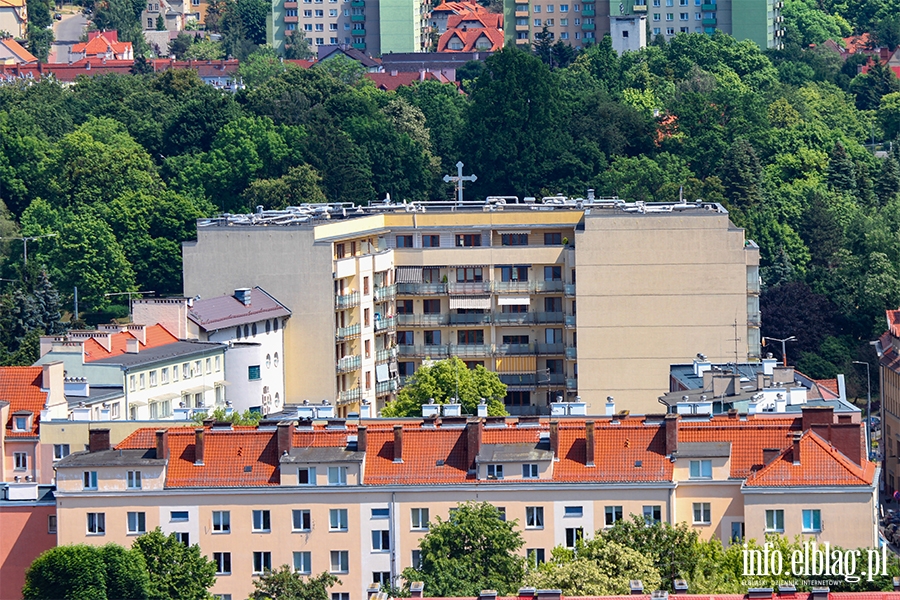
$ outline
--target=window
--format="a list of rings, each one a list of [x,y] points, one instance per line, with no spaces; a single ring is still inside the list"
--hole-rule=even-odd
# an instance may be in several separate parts
[[[441,330],[429,330],[424,332],[424,341],[425,345],[441,345]]]
[[[363,326],[365,327],[369,327],[371,322],[371,313],[369,308],[364,308],[363,313]]]
[[[411,528],[414,530],[427,530],[429,527],[429,508],[411,508]]]
[[[149,373],[149,383],[150,387],[154,387],[158,385],[158,378],[157,371],[152,369]]]
[[[653,28],[653,34],[656,35],[660,35],[661,31],[661,29],[657,27],[658,28]]]
[[[554,5],[550,4],[551,5],[547,5],[546,10],[547,13],[553,13],[554,11]]]
[[[212,529],[214,533],[226,533],[230,532],[230,511],[212,511]]]
[[[131,391],[135,391],[136,389],[136,376],[134,375],[130,375],[129,378],[129,390]]]
[[[804,509],[802,512],[802,528],[803,532],[821,532],[821,515],[819,509]]]
[[[57,515],[48,515],[48,534],[57,534]]]
[[[780,509],[770,509],[766,511],[765,519],[766,517],[765,532],[784,532],[784,511]]]
[[[712,473],[711,460],[690,460],[690,479],[707,479],[712,478]]]
[[[142,482],[141,471],[127,471],[127,489],[142,489]]]
[[[680,20],[685,21],[689,20],[689,13],[684,12],[679,14]]]
[[[328,485],[347,485],[347,467],[328,467]]]
[[[389,530],[372,530],[372,550],[377,552],[390,550],[390,534]]]
[[[329,527],[330,531],[348,531],[348,513],[347,509],[330,509],[329,514]]]
[[[482,238],[480,233],[478,234],[456,234],[456,247],[476,247],[482,245]]]
[[[413,248],[413,235],[396,235],[396,248]]]
[[[312,573],[311,558],[311,552],[307,551],[301,552],[293,552],[293,566],[294,572],[301,574],[308,575]]]
[[[566,528],[566,547],[571,549],[575,547],[577,542],[583,539],[583,528],[579,527],[573,528]]]
[[[188,511],[170,511],[170,522],[184,522],[189,520],[189,515]]]
[[[661,506],[657,505],[650,505],[648,506],[643,506],[643,515],[646,523],[648,524],[659,523],[661,520]]]
[[[559,8],[561,13],[565,13],[569,11],[569,5],[567,4],[561,4]]]
[[[438,299],[430,299],[426,300],[423,300],[423,314],[439,314],[441,311],[441,301]]]
[[[522,464],[522,478],[538,478],[538,464]]]
[[[368,276],[364,276],[363,279],[363,295],[369,295],[369,285],[370,279]]]
[[[673,21],[674,19],[674,13],[666,13],[666,21]]]
[[[544,281],[561,281],[562,266],[544,266]]]
[[[583,506],[566,506],[564,510],[564,517],[583,517]]]
[[[667,27],[666,30],[666,35],[670,35],[668,36],[674,35],[674,28],[670,27]]]
[[[87,490],[88,488],[93,490],[97,489],[97,471],[85,471],[83,474],[83,488]]]
[[[422,235],[422,243],[423,247],[440,247],[440,235]]]
[[[503,479],[503,464],[488,464],[487,467],[487,479]]]
[[[541,564],[545,562],[545,550],[541,548],[526,549],[526,554],[529,566],[537,568]]]
[[[216,356],[214,359],[215,371],[218,372],[221,370],[220,361],[220,356]],[[278,323],[277,319],[273,319],[273,323],[275,324],[275,329],[277,332],[277,323]],[[275,355],[275,366],[277,366],[277,352]]]
[[[653,13],[653,21],[660,21],[661,19],[661,14],[659,13]]]
[[[707,524],[711,523],[711,510],[710,503],[693,503],[693,522],[696,524]]]
[[[350,594],[347,592],[333,592],[331,595],[331,600],[350,600]]]
[[[258,575],[271,570],[271,552],[253,552],[253,574]]]
[[[213,552],[213,561],[216,566],[216,575],[226,575],[231,573],[231,552]]]
[[[345,573],[349,571],[349,551],[338,551],[332,550],[330,553],[330,572],[335,573]]]
[[[484,343],[484,334],[483,330],[457,330],[458,344],[461,345],[480,345]]]
[[[27,470],[27,458],[28,456],[26,452],[14,452],[14,470]]]
[[[422,565],[421,550],[416,549],[411,551],[411,564],[412,568],[417,569],[421,569]]]
[[[311,530],[311,514],[309,509],[296,509],[292,511],[292,525],[293,531],[307,532]]]
[[[501,281],[505,282],[512,281],[520,281],[524,282],[528,281],[528,266],[505,266],[500,268]]]
[[[303,485],[316,485],[316,467],[301,467],[298,471],[298,484]]]
[[[145,373],[140,373],[139,376],[139,388],[143,390],[146,386],[145,381]]]
[[[456,268],[457,278],[457,282],[461,283],[466,282],[470,283],[475,282],[483,282],[483,268],[468,267],[470,268]]]
[[[105,513],[87,513],[87,533],[96,535],[105,534]]]
[[[127,512],[127,534],[142,534],[146,532],[146,527],[145,512]]]
[[[390,517],[390,508],[371,508],[371,519],[386,519]]]
[[[160,376],[161,384],[165,384],[169,383],[169,369],[170,368],[166,367],[160,370]]]
[[[501,234],[501,244],[504,246],[523,246],[528,245],[528,233],[516,233],[514,234]]]
[[[541,11],[541,5],[535,5],[533,8],[533,12],[536,13],[540,13]]]
[[[270,510],[253,510],[252,517],[252,530],[255,532],[270,532]]]
[[[538,507],[531,506],[533,507],[526,507],[526,528],[540,529],[543,528],[543,507],[537,506]]]
[[[623,516],[623,506],[605,506],[605,527],[611,527],[618,521],[622,520]]]
[[[248,379],[251,381],[255,381],[261,379],[260,372],[260,365],[253,366],[248,366]]]
[[[397,314],[413,314],[413,300],[405,299],[407,300],[397,300],[396,305]]]

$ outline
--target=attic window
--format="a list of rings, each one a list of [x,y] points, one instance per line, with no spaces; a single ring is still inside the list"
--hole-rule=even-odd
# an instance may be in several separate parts
[[[252,465],[248,465],[244,467],[244,471],[245,473],[249,473],[252,472]]]
[[[13,427],[14,431],[20,431],[18,432],[28,431],[28,416],[15,416],[13,422]]]
[[[641,468],[642,466],[642,461],[640,460],[636,460],[634,464],[634,467],[637,468]]]
[[[435,464],[437,465],[435,466],[444,466],[445,462],[443,459],[438,459]]]

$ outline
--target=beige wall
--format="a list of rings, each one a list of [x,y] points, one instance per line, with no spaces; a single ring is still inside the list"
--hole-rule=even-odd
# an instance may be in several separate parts
[[[97,472],[97,491],[102,492],[123,492],[130,494],[164,490],[164,466],[130,466],[126,467],[114,466],[85,466],[60,469],[57,478],[57,491],[62,492],[81,492],[84,488],[83,481],[83,472]],[[127,475],[128,471],[136,471],[141,473],[141,489],[127,489]]]
[[[728,546],[731,536],[731,521],[742,521],[743,507],[741,496],[741,481],[709,481],[704,483],[698,482],[680,482],[676,494],[676,521],[691,524],[698,532],[702,539],[718,539]],[[709,503],[710,513],[710,524],[694,523],[694,503]]]

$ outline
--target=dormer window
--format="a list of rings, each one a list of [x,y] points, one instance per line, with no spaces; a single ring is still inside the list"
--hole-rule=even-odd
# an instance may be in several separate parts
[[[711,460],[690,460],[690,479],[712,479],[712,469]]]
[[[316,471],[315,467],[301,467],[298,471],[298,485],[316,485]]]
[[[347,485],[347,467],[328,467],[328,485]]]
[[[25,432],[30,431],[29,423],[30,419],[29,415],[21,415],[13,417],[13,430],[19,432]]]
[[[487,479],[503,479],[503,464],[488,464],[487,467]]]
[[[528,479],[535,478],[539,478],[538,471],[538,464],[522,464],[522,470],[523,478]]]

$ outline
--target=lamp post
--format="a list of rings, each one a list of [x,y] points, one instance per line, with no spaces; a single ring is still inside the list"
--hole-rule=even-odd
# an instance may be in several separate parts
[[[787,338],[783,339],[776,338],[764,336],[763,339],[773,341],[780,342],[782,346],[782,352],[783,366],[787,367],[786,352],[786,342],[793,341],[797,341],[795,336],[791,336]]]
[[[866,418],[867,451],[867,459],[871,451],[872,444],[871,437],[871,396],[870,373],[870,366],[868,362],[858,361],[852,361],[853,364],[863,365],[866,367],[867,379],[867,395]]]
[[[0,240],[22,240],[23,242],[24,265],[27,267],[27,243],[30,241],[35,241],[44,238],[55,237],[59,234],[54,233],[52,234],[48,234],[36,236],[14,237],[6,237],[0,238]]]

